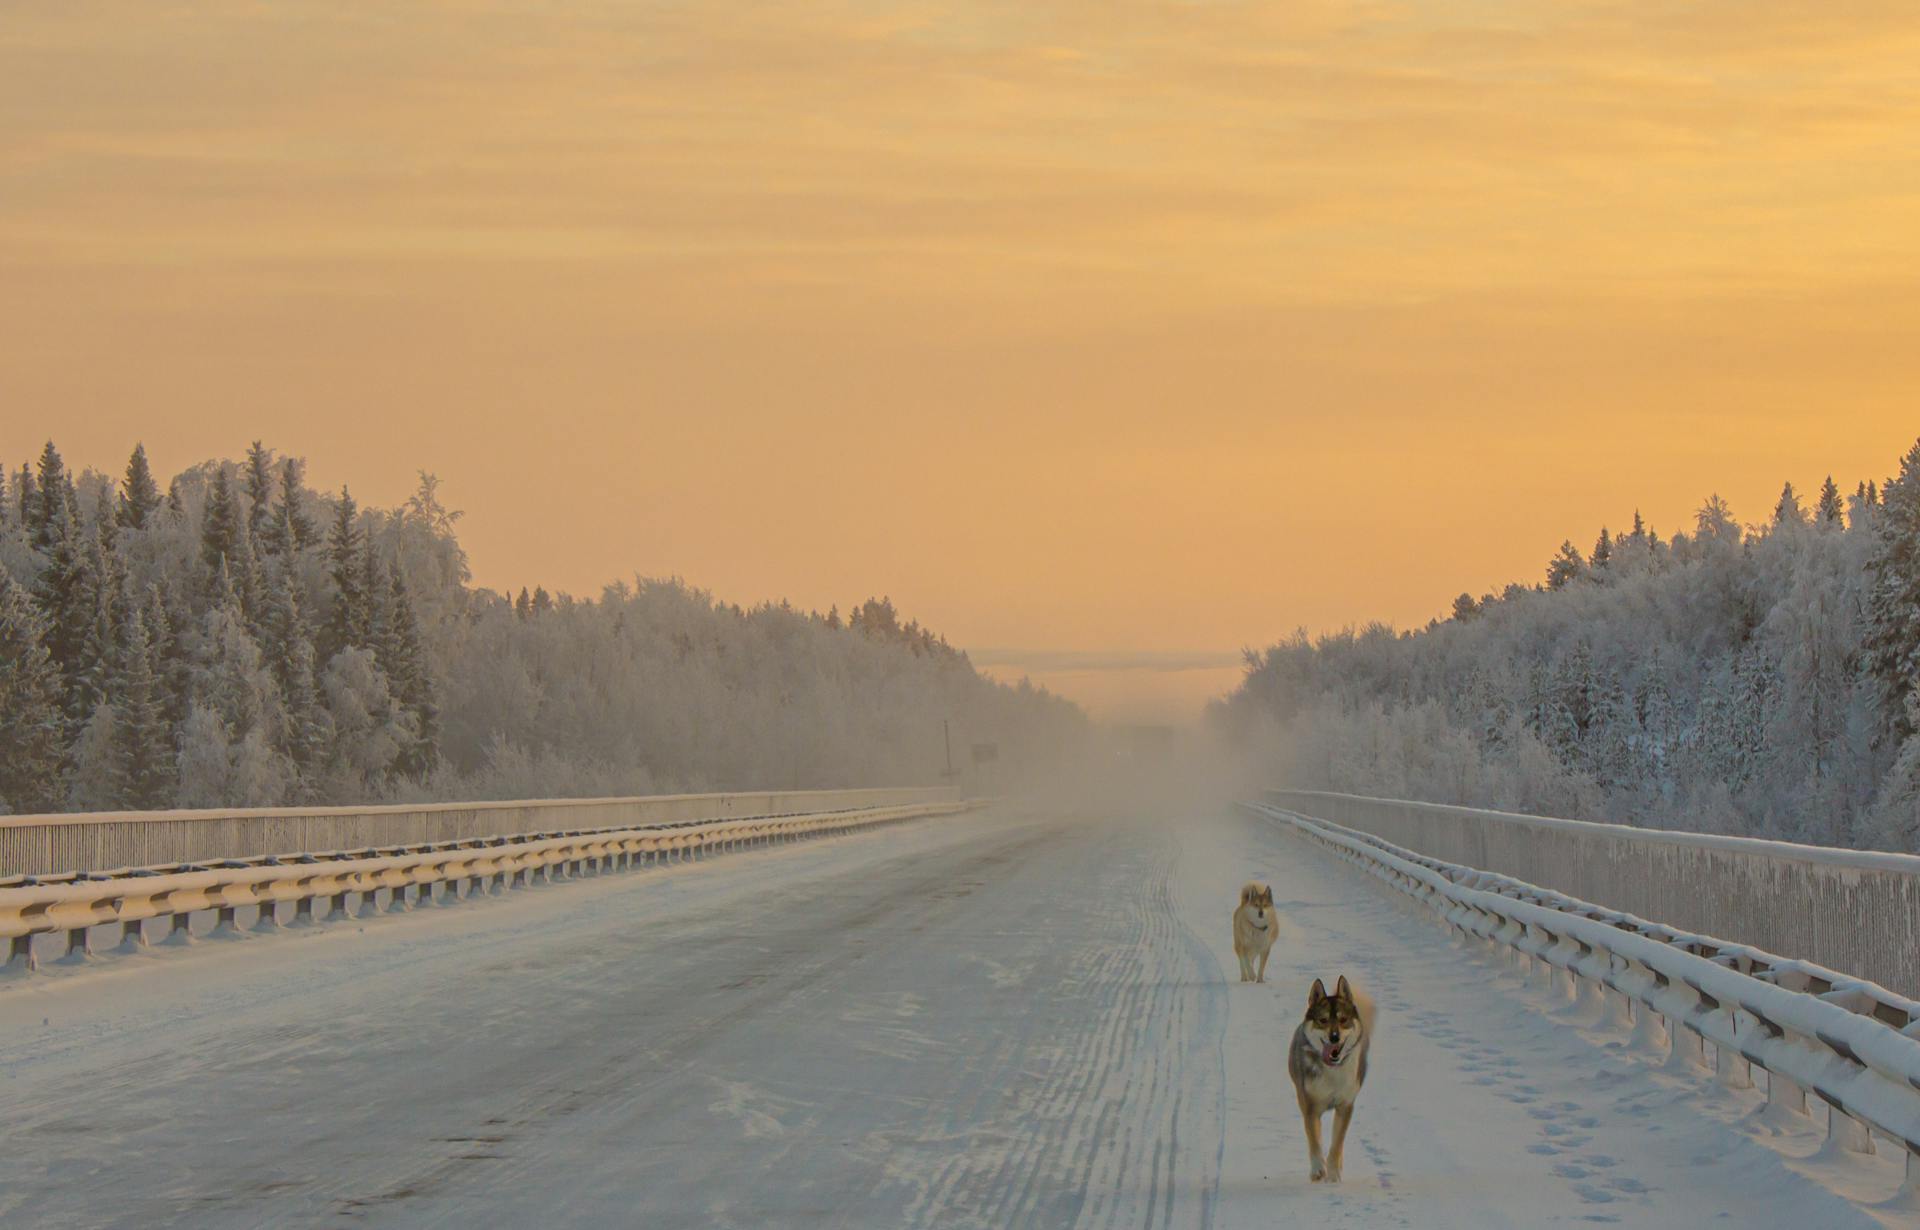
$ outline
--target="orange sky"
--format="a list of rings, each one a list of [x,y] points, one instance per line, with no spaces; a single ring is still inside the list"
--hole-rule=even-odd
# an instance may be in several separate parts
[[[78,463],[116,468],[140,437],[164,471],[264,439],[376,503],[399,500],[420,467],[442,474],[481,583],[592,591],[615,575],[679,573],[732,599],[779,595],[819,607],[882,591],[927,623],[1127,717],[1191,711],[1240,645],[1373,616],[1421,622],[1460,591],[1536,577],[1554,545],[1643,511],[1667,533],[1713,488],[1757,519],[1784,480],[1883,476],[1919,430],[1920,30],[1908,2],[1490,0],[809,4],[532,0],[275,1],[69,0],[11,7],[0,32],[0,460],[14,465],[50,433]],[[1180,671],[1140,653],[1186,651]],[[1078,668],[1035,651],[1091,653]]]

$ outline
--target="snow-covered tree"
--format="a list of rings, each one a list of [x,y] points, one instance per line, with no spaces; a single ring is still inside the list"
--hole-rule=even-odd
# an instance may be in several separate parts
[[[0,569],[0,807],[22,814],[52,809],[59,799],[61,760],[65,743],[59,672],[43,644],[43,625],[33,600]]]
[[[149,519],[161,506],[162,498],[151,472],[143,444],[137,444],[128,462],[116,514],[117,523],[123,528],[138,531],[146,527]]]

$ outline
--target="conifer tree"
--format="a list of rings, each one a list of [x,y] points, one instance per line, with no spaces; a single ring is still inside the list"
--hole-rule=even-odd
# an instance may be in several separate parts
[[[430,771],[437,760],[439,714],[413,608],[403,579],[397,570],[393,573],[387,601],[383,605],[384,634],[376,644],[377,662],[390,681],[393,696],[413,719],[413,740],[403,748],[396,768],[405,775],[419,777]]]
[[[324,717],[317,689],[314,645],[300,606],[298,580],[285,557],[275,572],[275,582],[266,620],[263,647],[279,690],[284,718],[280,732],[279,749],[293,765],[298,777],[305,782],[319,764],[324,751]]]
[[[364,646],[368,621],[367,596],[362,579],[361,535],[357,527],[357,508],[347,488],[343,486],[327,544],[329,570],[334,592],[319,647],[318,659],[324,663],[344,648]]]
[[[117,509],[117,521],[120,526],[134,530],[144,529],[153,513],[161,506],[162,498],[150,470],[143,444],[137,444],[128,462]]]
[[[303,551],[314,542],[314,527],[304,511],[304,495],[301,487],[299,465],[293,458],[285,458],[280,467],[280,496],[269,520],[267,533],[269,541],[264,547],[270,555]]]
[[[92,714],[83,687],[87,664],[86,646],[96,610],[96,592],[89,546],[76,521],[71,504],[63,498],[53,512],[54,520],[33,592],[44,624],[43,642],[61,677],[60,705],[69,723],[65,734],[69,740]]]
[[[38,476],[34,488],[34,499],[31,514],[25,520],[32,546],[44,556],[52,552],[62,516],[73,512],[69,495],[70,486],[61,457],[50,439],[45,446],[38,464]]]
[[[160,583],[152,591],[148,605],[149,631],[155,642],[157,661],[161,664],[166,686],[168,722],[177,739],[192,705],[197,665],[194,625],[195,617],[183,588]]]
[[[126,807],[142,810],[165,808],[172,802],[174,782],[174,749],[165,710],[164,682],[157,666],[155,647],[144,615],[137,605],[129,610],[123,648],[124,666],[114,729],[117,746],[119,773]]]
[[[1587,575],[1587,563],[1575,546],[1569,541],[1564,541],[1559,551],[1547,567],[1547,585],[1550,590],[1559,590]],[[859,618],[859,612],[855,611],[855,620]]]
[[[1777,526],[1806,524],[1807,517],[1791,482],[1786,482],[1773,515],[1773,524]]]
[[[258,439],[249,446],[246,458],[245,489],[248,500],[246,521],[249,532],[258,546],[268,549],[269,539],[266,532],[272,514],[272,498],[275,486],[272,453]]]
[[[1590,561],[1592,569],[1597,572],[1606,569],[1612,561],[1614,549],[1612,540],[1607,528],[1603,526],[1596,542]]]
[[[1837,528],[1843,524],[1844,511],[1839,490],[1830,474],[1825,480],[1821,489],[1815,515],[1816,522],[1823,526]]]
[[[1920,441],[1903,458],[1899,475],[1887,484],[1875,519],[1876,543],[1869,565],[1874,577],[1868,601],[1867,664],[1880,689],[1887,722],[1900,740],[1912,734],[1912,709],[1906,701],[1920,686]]]
[[[210,485],[202,523],[202,556],[210,584],[222,570],[223,562],[230,567],[236,561],[241,523],[227,467],[223,464],[218,467]]]
[[[125,808],[125,789],[118,750],[115,706],[104,702],[97,704],[82,728],[68,756],[70,763],[65,804],[67,810],[85,812],[117,811]]]
[[[79,645],[80,659],[73,674],[80,694],[72,701],[75,714],[91,714],[101,705],[109,703],[117,688],[117,674],[121,666],[121,640],[124,618],[124,569],[113,545],[112,535],[116,522],[109,508],[103,507],[89,538],[88,563],[81,575],[82,589],[77,598],[89,612],[85,633]]]
[[[0,568],[0,806],[20,814],[49,811],[58,805],[64,728],[58,671],[42,642],[42,619],[35,604],[21,587],[14,583],[5,568]]]
[[[28,465],[23,464],[16,478],[14,486],[14,494],[18,517],[18,522],[24,531],[31,535],[34,514],[37,508],[37,486],[33,471]]]
[[[233,805],[273,803],[281,797],[280,780],[285,774],[271,762],[271,745],[280,717],[278,693],[258,646],[247,629],[230,575],[221,570],[215,603],[205,618],[192,705],[182,734],[183,750],[191,737],[208,762],[195,771],[192,794],[204,799],[211,781],[200,770],[210,768],[216,733],[226,738],[231,775],[219,789],[219,802]],[[188,794],[189,774],[184,763],[181,770],[182,794]],[[211,714],[216,724],[195,723],[195,713]]]

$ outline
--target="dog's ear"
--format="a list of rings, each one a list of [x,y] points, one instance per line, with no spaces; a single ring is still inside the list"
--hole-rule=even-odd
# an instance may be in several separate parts
[[[1346,977],[1342,975],[1338,979],[1335,991],[1335,998],[1352,1002],[1353,997],[1352,990]]]
[[[1248,904],[1255,891],[1253,884],[1248,884],[1244,886],[1240,895],[1240,901],[1242,905]]]
[[[1310,991],[1309,1000],[1309,1007],[1313,1006],[1328,998],[1323,982],[1316,978]]]

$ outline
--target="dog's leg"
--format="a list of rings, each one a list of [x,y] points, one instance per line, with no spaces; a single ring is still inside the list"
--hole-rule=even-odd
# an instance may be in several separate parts
[[[1265,983],[1264,973],[1270,956],[1270,948],[1261,953],[1259,957],[1257,974],[1253,981],[1260,983]]]
[[[1327,1159],[1327,1180],[1335,1184],[1341,1181],[1343,1160],[1344,1143],[1355,1106],[1351,1102],[1335,1109],[1332,1147]]]
[[[1248,956],[1243,950],[1236,948],[1236,955],[1239,965],[1241,982],[1249,981],[1250,973]]]
[[[1311,1182],[1320,1182],[1326,1177],[1327,1169],[1322,1154],[1320,1135],[1320,1115],[1314,1111],[1305,1094],[1296,1087],[1296,1094],[1302,1116],[1309,1154]]]

